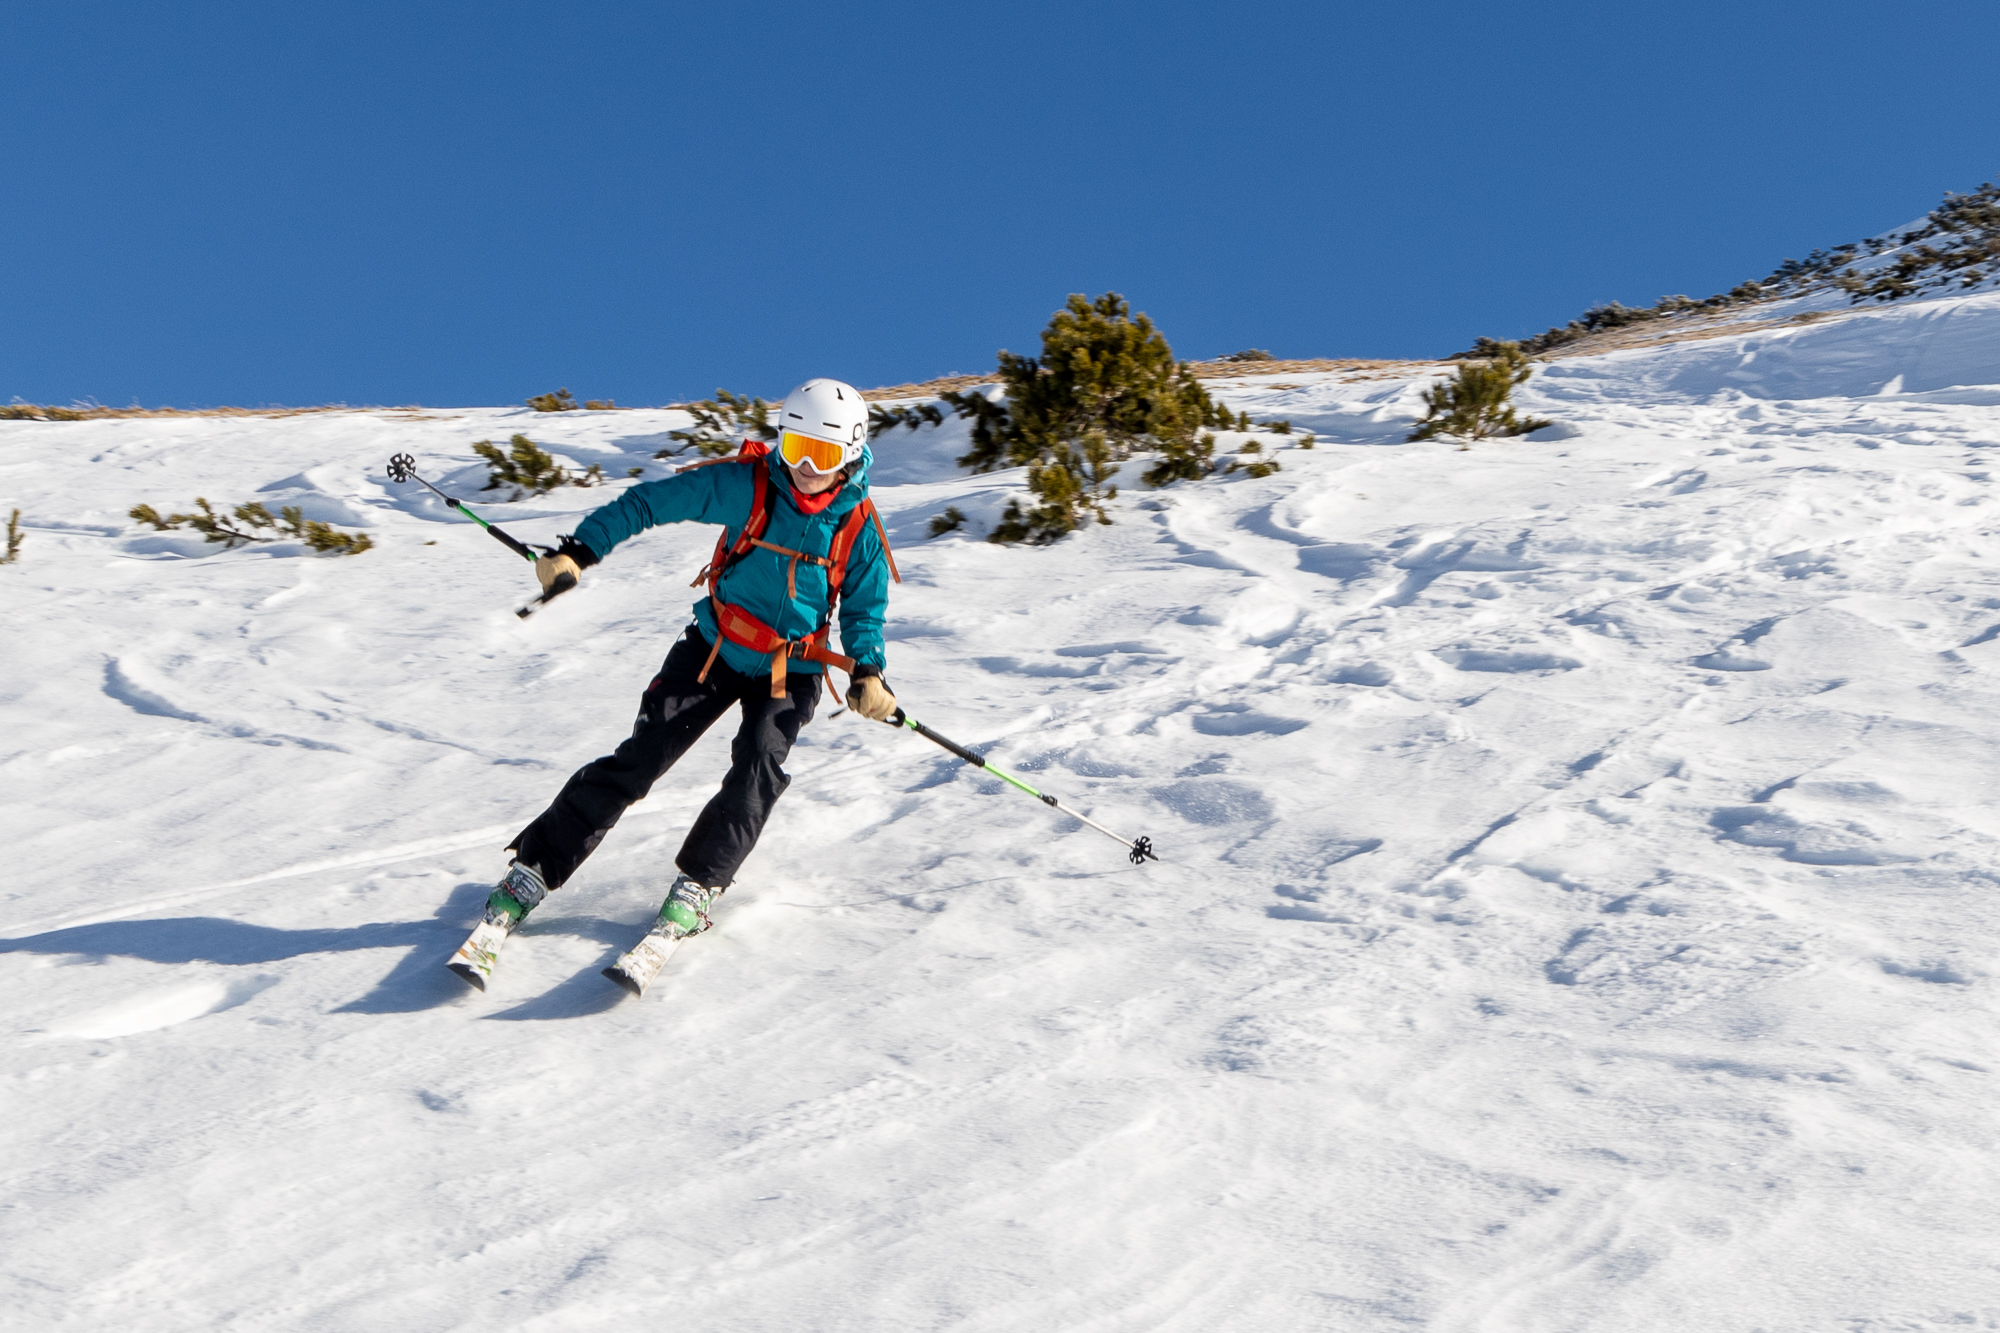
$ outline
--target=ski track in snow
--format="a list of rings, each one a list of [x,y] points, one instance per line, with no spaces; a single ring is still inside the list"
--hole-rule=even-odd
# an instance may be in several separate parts
[[[1116,829],[1154,837],[1164,861],[1134,869],[1104,840],[913,737],[822,708],[792,757],[792,789],[718,920],[637,1003],[596,975],[651,917],[683,831],[725,765],[729,724],[710,733],[513,941],[491,992],[474,995],[442,969],[504,865],[503,844],[577,765],[613,747],[686,614],[711,530],[654,530],[525,623],[526,570],[384,464],[405,449],[449,492],[477,498],[476,441],[525,431],[575,467],[647,465],[678,412],[366,411],[294,417],[0,424],[0,505],[25,511],[23,562],[0,571],[8,997],[4,1303],[27,1328],[596,1329],[644,1321],[726,1330],[1911,1330],[2000,1327],[1994,967],[2000,764],[2000,294],[1859,311],[1803,326],[1555,363],[1523,396],[1562,428],[1530,441],[1402,445],[1425,377],[1253,376],[1222,390],[1229,404],[1319,432],[1316,450],[1265,432],[1284,471],[1145,491],[1128,463],[1114,524],[1032,551],[924,531],[948,504],[989,522],[1021,477],[957,474],[958,424],[879,440],[878,494],[906,579],[893,593],[889,676],[911,713]],[[351,560],[134,530],[131,504],[184,507],[195,497],[287,505],[372,532],[379,549]],[[490,511],[527,540],[551,540],[609,492],[574,490]]]

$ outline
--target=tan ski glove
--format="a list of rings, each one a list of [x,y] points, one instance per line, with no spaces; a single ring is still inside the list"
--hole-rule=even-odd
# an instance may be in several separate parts
[[[568,554],[559,553],[551,555],[544,555],[536,559],[534,567],[536,574],[545,593],[551,591],[557,580],[564,574],[570,575],[573,582],[580,581],[581,567]]]
[[[868,675],[857,675],[850,683],[846,696],[848,705],[861,716],[878,721],[888,721],[897,709],[896,699],[879,673]]]

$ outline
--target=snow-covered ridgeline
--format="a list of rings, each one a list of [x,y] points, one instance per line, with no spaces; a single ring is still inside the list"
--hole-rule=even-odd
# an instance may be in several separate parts
[[[25,511],[23,562],[0,570],[0,759],[8,875],[5,1302],[36,1327],[585,1328],[639,1320],[721,1329],[1914,1329],[1994,1323],[1994,795],[2000,774],[2000,532],[1989,460],[2000,445],[2000,295],[1862,310],[1810,325],[1554,364],[1526,394],[1560,439],[1403,445],[1420,382],[1305,375],[1242,380],[1224,398],[1319,435],[1310,453],[1275,435],[1281,474],[1125,492],[1114,524],[1037,551],[923,533],[947,504],[987,517],[1019,478],[957,475],[958,426],[882,440],[879,494],[903,565],[889,675],[912,712],[1119,828],[1152,835],[1167,861],[1135,871],[1110,844],[887,727],[822,716],[794,753],[792,790],[744,879],[643,1005],[595,974],[655,907],[685,822],[718,777],[728,730],[707,738],[517,939],[494,993],[470,995],[440,968],[502,864],[499,846],[576,765],[613,745],[684,614],[711,532],[649,533],[534,621],[516,621],[525,567],[381,465],[403,449],[464,496],[484,477],[469,444],[524,430],[575,465],[645,466],[679,413],[354,412],[296,417],[0,424],[0,505]],[[136,501],[183,507],[197,494],[369,527],[379,549],[349,560],[140,533],[122,515]],[[605,492],[573,490],[493,512],[531,540],[564,531]]]

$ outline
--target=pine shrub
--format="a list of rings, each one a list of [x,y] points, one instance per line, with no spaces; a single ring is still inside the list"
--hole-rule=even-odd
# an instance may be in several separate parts
[[[1549,420],[1518,416],[1510,398],[1514,388],[1530,379],[1533,370],[1519,343],[1499,343],[1490,359],[1461,363],[1454,378],[1422,391],[1427,411],[1417,428],[1406,438],[1411,442],[1444,436],[1458,439],[1464,449],[1473,441],[1493,436],[1519,436],[1553,423]]]
[[[1856,275],[1851,270],[1836,277],[1835,282],[1855,303],[1865,300],[1886,301],[1951,286],[1974,287],[2000,274],[2000,183],[1988,182],[1970,194],[1947,193],[1945,202],[1927,216],[1925,225],[1897,239],[1910,248],[1889,267],[1871,275]]]
[[[600,484],[604,481],[601,465],[593,464],[580,474],[572,474],[558,464],[552,456],[518,432],[509,439],[510,449],[505,452],[489,441],[479,441],[472,446],[474,452],[488,462],[489,478],[482,490],[493,490],[510,486],[514,488],[508,502],[518,501],[525,496],[539,496],[563,485],[587,487]]]
[[[538,412],[559,412],[577,410],[582,406],[575,400],[568,388],[564,387],[554,392],[532,396],[526,400],[526,405]]]
[[[967,516],[955,506],[948,506],[943,514],[934,516],[928,521],[929,536],[936,538],[962,528],[967,520]]]
[[[128,512],[132,520],[164,532],[188,527],[202,534],[207,542],[223,544],[229,550],[240,544],[281,540],[288,537],[304,542],[310,549],[324,554],[357,555],[373,548],[372,539],[364,533],[344,533],[324,522],[304,520],[301,508],[292,506],[282,507],[278,517],[273,517],[263,504],[254,502],[235,506],[227,516],[217,513],[205,498],[197,497],[195,512],[161,515],[151,505],[137,504]]]
[[[956,461],[976,473],[1026,466],[1030,501],[1012,500],[990,539],[1002,543],[1054,541],[1086,522],[1108,523],[1118,463],[1139,451],[1156,451],[1159,459],[1143,474],[1148,485],[1160,486],[1209,474],[1216,443],[1210,429],[1248,428],[1251,420],[1213,400],[1146,315],[1134,315],[1124,297],[1110,291],[1095,300],[1073,293],[1043,331],[1039,356],[1020,356],[1004,350],[998,354],[999,395],[979,390],[945,392],[932,404],[870,410],[871,434],[943,422],[943,409],[971,422],[968,451]],[[1267,360],[1270,354],[1253,350],[1230,359]]]
[[[1263,478],[1283,469],[1277,459],[1263,457],[1263,442],[1253,439],[1240,446],[1237,458],[1232,459],[1223,470],[1225,475],[1233,474],[1240,470],[1253,478]]]
[[[1226,363],[1249,363],[1273,361],[1277,359],[1269,351],[1261,349],[1248,349],[1217,358],[1218,361]]]
[[[922,425],[940,425],[943,421],[943,412],[936,404],[928,402],[891,408],[872,406],[869,413],[869,428],[871,439],[897,428],[915,429]]]
[[[1043,546],[1061,539],[1089,518],[1107,526],[1111,521],[1103,506],[1117,495],[1117,487],[1106,484],[1120,469],[1111,462],[1115,452],[1103,431],[1092,431],[1082,441],[1057,447],[1047,461],[1030,467],[1027,488],[1040,502],[1025,510],[1018,499],[1010,501],[989,541],[1005,544],[1021,542]]]
[[[1160,459],[1143,474],[1142,478],[1149,487],[1162,487],[1178,480],[1195,480],[1207,475],[1213,467],[1212,460],[1216,445],[1216,437],[1211,433],[1204,432],[1195,439],[1183,442],[1163,442],[1160,451]]]
[[[737,452],[741,441],[749,437],[769,442],[778,438],[779,430],[770,420],[770,411],[776,405],[757,397],[740,396],[719,388],[714,398],[686,406],[694,420],[690,428],[668,432],[669,438],[680,442],[678,447],[670,446],[655,452],[655,459],[673,458],[692,450],[705,457],[721,457]]]
[[[23,539],[20,524],[21,511],[16,507],[11,513],[6,527],[5,550],[4,555],[0,555],[0,564],[10,564],[18,562]]]
[[[991,540],[1040,543],[1056,540],[1087,520],[1110,523],[1105,506],[1117,493],[1108,480],[1120,470],[1115,464],[1141,450],[1159,450],[1174,465],[1148,470],[1147,479],[1201,475],[1192,460],[1203,456],[1197,436],[1222,413],[1146,315],[1133,316],[1128,301],[1113,291],[1093,300],[1074,293],[1043,330],[1039,357],[999,353],[1000,401],[976,391],[947,393],[939,400],[972,423],[970,451],[957,461],[977,473],[1026,465],[1032,505],[1011,502]]]
[[[955,461],[977,473],[995,470],[1009,464],[1011,420],[1007,404],[976,391],[946,392],[939,400],[952,408],[958,417],[972,419],[969,452]]]

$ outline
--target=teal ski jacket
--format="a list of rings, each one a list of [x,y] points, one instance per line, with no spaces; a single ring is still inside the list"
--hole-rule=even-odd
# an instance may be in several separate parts
[[[733,543],[750,517],[754,498],[754,465],[724,461],[632,487],[591,514],[576,529],[573,540],[601,559],[620,543],[652,526],[679,522],[717,523],[725,527],[725,543]],[[827,618],[827,570],[800,562],[756,546],[722,577],[718,591],[724,600],[747,611],[789,640],[815,632]],[[851,550],[840,596],[839,617],[842,651],[873,674],[886,668],[883,626],[890,573],[877,528],[864,522]],[[782,461],[768,455],[770,519],[762,540],[824,558],[841,523],[868,495],[868,471],[873,456],[865,447],[859,465],[825,508],[809,514],[803,506],[820,498],[799,496]],[[757,652],[720,637],[712,598],[704,597],[693,608],[696,623],[712,644],[719,642],[721,658],[740,673],[754,677],[769,675],[772,654]],[[820,673],[825,666],[809,659],[793,658],[786,665],[791,673]],[[795,573],[796,594],[788,592],[788,575]]]

